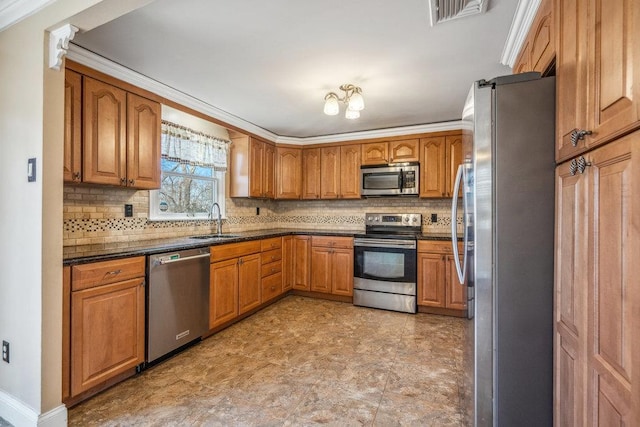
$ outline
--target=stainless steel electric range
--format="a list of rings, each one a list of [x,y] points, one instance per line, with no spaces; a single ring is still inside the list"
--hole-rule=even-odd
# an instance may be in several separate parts
[[[417,313],[417,235],[421,233],[422,214],[397,214],[367,213],[365,219],[365,234],[356,235],[354,242],[354,294],[353,301],[355,305],[412,313]]]

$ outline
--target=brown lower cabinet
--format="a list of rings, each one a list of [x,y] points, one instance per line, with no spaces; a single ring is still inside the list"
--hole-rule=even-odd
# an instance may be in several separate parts
[[[293,236],[292,249],[292,287],[297,290],[310,291],[311,287],[310,285],[311,259],[311,236]]]
[[[64,269],[63,338],[63,399],[72,398],[90,390],[104,385],[113,378],[123,374],[144,362],[145,323],[145,257],[134,257],[118,260],[107,261],[78,265]]]
[[[554,424],[558,426],[587,425],[591,426],[638,425],[640,417],[640,289],[638,278],[640,274],[640,202],[638,197],[640,184],[640,169],[637,164],[640,153],[640,130],[576,158],[578,165],[566,162],[557,167],[556,179],[555,338],[555,397]]]
[[[457,277],[452,247],[450,242],[440,241],[418,241],[418,306],[457,310],[463,313],[466,309],[466,286],[461,285]],[[458,244],[459,253],[462,254],[462,245]]]
[[[311,273],[310,290],[314,292],[328,293],[336,295],[353,296],[353,238],[325,236],[313,236],[311,240]]]
[[[225,245],[213,246],[211,248],[209,326],[212,329],[234,319],[239,315],[261,305],[261,286],[260,277],[261,271],[260,240],[247,242],[233,243]]]

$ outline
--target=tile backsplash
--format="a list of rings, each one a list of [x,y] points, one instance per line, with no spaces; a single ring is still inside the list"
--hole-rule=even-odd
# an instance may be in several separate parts
[[[450,200],[444,199],[393,198],[372,198],[353,200],[312,200],[306,201],[235,199],[226,199],[226,217],[223,221],[223,231],[234,232],[278,228],[294,228],[314,230],[364,230],[364,212],[419,213],[423,215],[422,232],[446,233],[450,230],[451,218]],[[68,252],[75,245],[111,244],[115,247],[133,241],[178,237],[210,233],[215,230],[215,221],[200,220],[186,221],[148,221],[149,191],[122,188],[64,185],[63,244]],[[133,204],[134,217],[124,218],[124,204]],[[437,222],[431,223],[431,214],[438,214]],[[459,230],[461,225],[461,216],[457,220]],[[260,214],[256,215],[256,208],[260,208]]]

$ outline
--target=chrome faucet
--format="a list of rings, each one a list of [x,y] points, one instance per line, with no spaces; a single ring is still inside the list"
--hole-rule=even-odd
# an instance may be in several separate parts
[[[217,207],[217,213],[218,211],[217,220],[217,234],[220,235],[222,234],[222,224],[221,209],[218,203],[214,202],[211,207],[211,209],[209,215],[210,219],[213,219],[213,215],[214,207]]]

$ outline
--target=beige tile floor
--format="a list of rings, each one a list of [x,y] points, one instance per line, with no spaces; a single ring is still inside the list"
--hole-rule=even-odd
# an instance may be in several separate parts
[[[466,320],[448,317],[422,314],[412,315],[358,307],[344,303],[290,296],[175,356],[69,410],[69,426],[107,425],[112,426],[148,425],[163,426],[203,425],[208,426],[290,426],[323,424],[345,426],[371,425],[464,426],[461,409],[464,331]]]

